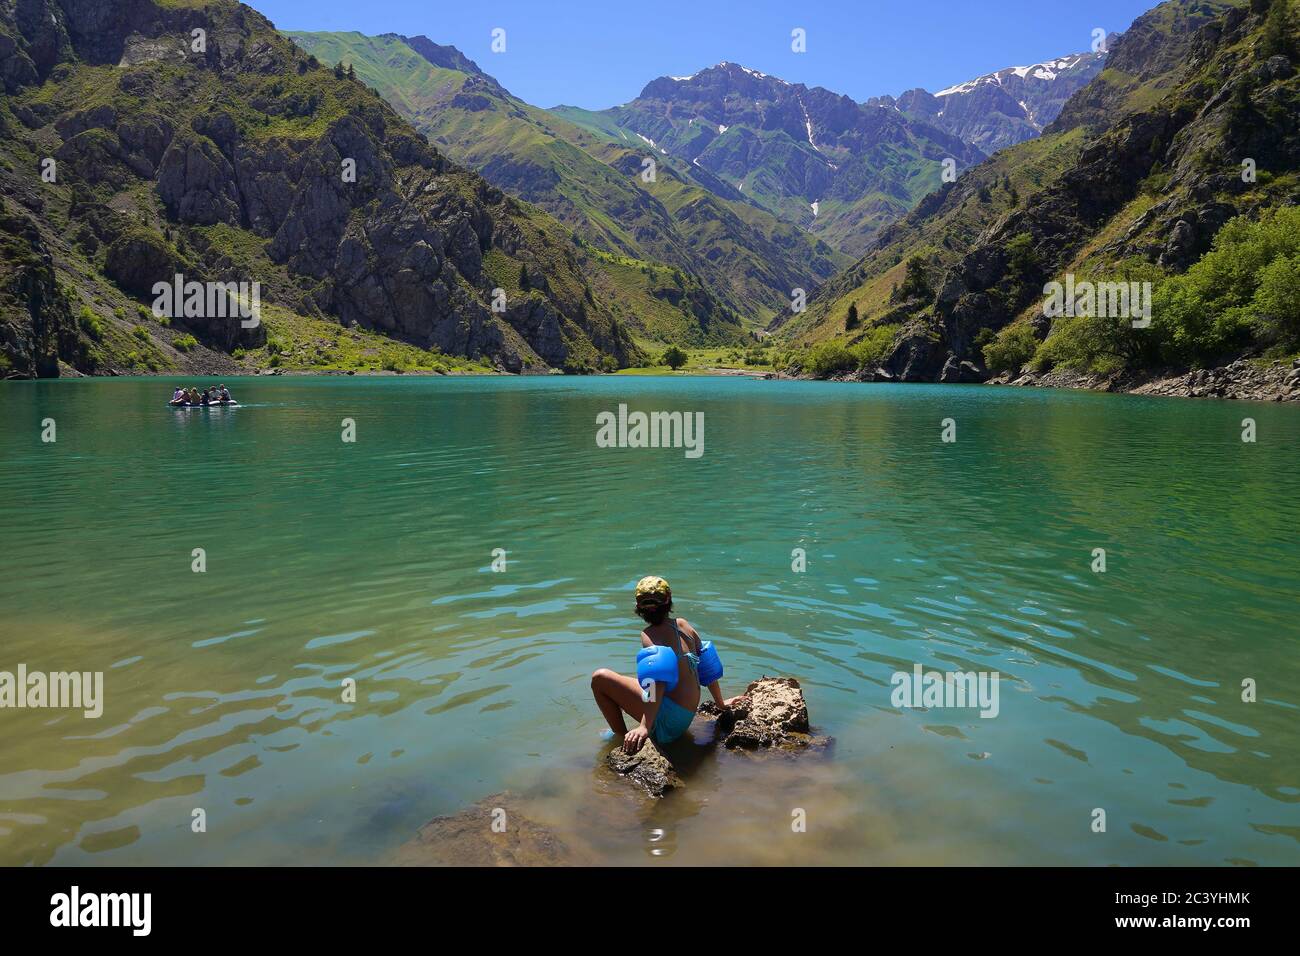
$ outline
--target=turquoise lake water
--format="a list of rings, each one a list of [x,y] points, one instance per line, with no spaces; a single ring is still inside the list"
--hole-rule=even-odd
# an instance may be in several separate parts
[[[609,863],[1300,864],[1300,407],[981,387],[848,385],[713,378],[265,378],[228,381],[242,408],[169,410],[170,379],[0,383],[0,669],[103,671],[105,704],[98,721],[67,710],[0,709],[0,864],[384,863],[426,821],[505,789],[534,798],[541,817]],[[627,800],[601,769],[601,722],[587,683],[595,667],[632,670],[639,624],[630,612],[632,583],[651,572],[672,582],[679,612],[722,649],[729,696],[763,673],[798,677],[818,730],[836,739],[829,757],[768,761],[707,754],[668,801],[603,814]],[[704,412],[706,451],[596,447],[596,416],[623,403],[633,410]],[[893,707],[890,676],[924,669],[998,673],[1000,713]],[[793,809],[805,811],[808,832],[791,834]],[[1240,440],[1245,417],[1255,419],[1257,441]],[[340,684],[357,681],[356,703],[342,701]],[[207,833],[192,833],[193,810],[206,813]],[[953,419],[957,441],[941,442],[942,420]],[[54,420],[56,442],[41,441],[43,420]],[[355,443],[341,441],[344,418],[355,422]],[[806,571],[792,571],[793,549],[805,550]],[[1096,548],[1106,549],[1106,572],[1092,571]],[[506,571],[492,571],[494,549],[505,550]]]

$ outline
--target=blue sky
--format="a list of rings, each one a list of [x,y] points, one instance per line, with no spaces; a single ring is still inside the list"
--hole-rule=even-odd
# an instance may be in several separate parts
[[[795,82],[821,86],[860,99],[922,86],[932,92],[985,73],[1089,49],[1094,28],[1120,32],[1157,0],[857,0],[695,0],[667,3],[624,0],[300,0],[246,0],[282,29],[424,34],[439,43],[455,45],[522,99],[539,106],[566,104],[600,109],[633,99],[648,81],[660,75],[686,75],[726,59]],[[807,53],[791,52],[791,31],[798,26],[807,32]],[[492,29],[506,30],[506,52],[495,54],[490,50]]]

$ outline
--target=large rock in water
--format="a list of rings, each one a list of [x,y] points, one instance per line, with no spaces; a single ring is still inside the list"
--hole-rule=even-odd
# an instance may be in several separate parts
[[[805,698],[797,679],[785,677],[777,678],[765,676],[749,685],[744,694],[735,700],[729,710],[721,711],[710,701],[701,707],[703,713],[717,715],[717,737],[727,749],[753,749],[776,746],[786,749],[798,749],[813,745],[823,746],[828,740],[812,736]]]
[[[702,703],[699,712],[703,718],[716,720],[714,739],[728,749],[755,750],[762,748],[775,748],[784,750],[823,749],[830,744],[829,738],[812,735],[806,702],[799,682],[793,678],[764,676],[748,686],[744,694],[734,700],[730,708],[721,711],[711,700]],[[608,767],[623,776],[654,797],[663,797],[668,791],[686,786],[671,761],[653,742],[648,741],[636,755],[625,754],[619,745],[605,757]]]

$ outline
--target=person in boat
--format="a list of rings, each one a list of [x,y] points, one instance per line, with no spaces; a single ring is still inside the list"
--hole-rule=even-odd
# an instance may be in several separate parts
[[[623,750],[629,753],[639,752],[648,738],[661,745],[672,743],[686,732],[699,706],[702,691],[698,675],[702,643],[699,635],[687,620],[673,616],[672,592],[667,582],[658,576],[646,576],[637,583],[635,594],[635,613],[647,623],[639,636],[643,648],[668,647],[675,656],[678,675],[675,687],[669,692],[665,683],[657,682],[649,701],[637,678],[602,668],[592,673],[591,684],[594,698],[615,737],[622,738]],[[715,679],[707,688],[719,708],[728,708],[735,699],[723,700],[719,682]],[[624,711],[640,723],[630,731],[625,728]]]
[[[221,384],[219,388],[219,399],[224,404],[235,404],[232,395],[224,384]]]
[[[200,396],[197,389],[191,386],[188,391],[187,400],[187,404],[192,405],[200,405],[201,404]]]
[[[184,387],[177,386],[169,402],[172,405],[181,405],[185,404],[187,397]]]

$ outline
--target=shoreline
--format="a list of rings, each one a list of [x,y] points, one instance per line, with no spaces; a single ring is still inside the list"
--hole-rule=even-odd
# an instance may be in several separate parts
[[[1064,388],[1159,397],[1220,399],[1225,400],[1275,402],[1300,401],[1300,359],[1260,365],[1245,359],[1239,359],[1229,364],[1211,369],[1179,371],[1170,370],[1102,375],[1061,370],[1044,373],[1028,373],[1016,376],[1006,372],[983,383],[1017,387]]]
[[[1025,388],[1052,388],[1160,397],[1272,402],[1300,402],[1300,358],[1263,365],[1244,359],[1210,369],[1130,372],[1107,375],[1059,370],[1044,372],[1001,373],[982,382],[948,383],[918,383],[879,378],[872,372],[860,371],[852,374],[822,378],[806,375],[794,375],[769,369],[745,369],[713,367],[658,374],[594,373],[590,376],[570,376],[558,371],[517,373],[500,370],[414,370],[410,371],[325,369],[319,370],[262,369],[189,372],[179,371],[90,375],[68,368],[57,378],[7,378],[0,381],[9,382],[123,378],[170,379],[227,377],[245,379],[272,378],[385,377],[426,378],[465,377],[610,377],[747,378],[759,381],[820,381],[841,383],[932,384],[991,385]]]
[[[778,379],[854,383],[992,385],[1027,388],[1053,388],[1160,397],[1272,402],[1300,402],[1300,359],[1279,360],[1265,366],[1244,358],[1214,369],[1141,371],[1107,375],[1060,370],[1045,372],[1002,373],[980,382],[945,383],[901,382],[896,379],[877,377],[876,373],[867,371],[821,379],[810,376],[792,376],[779,373],[771,377]]]

